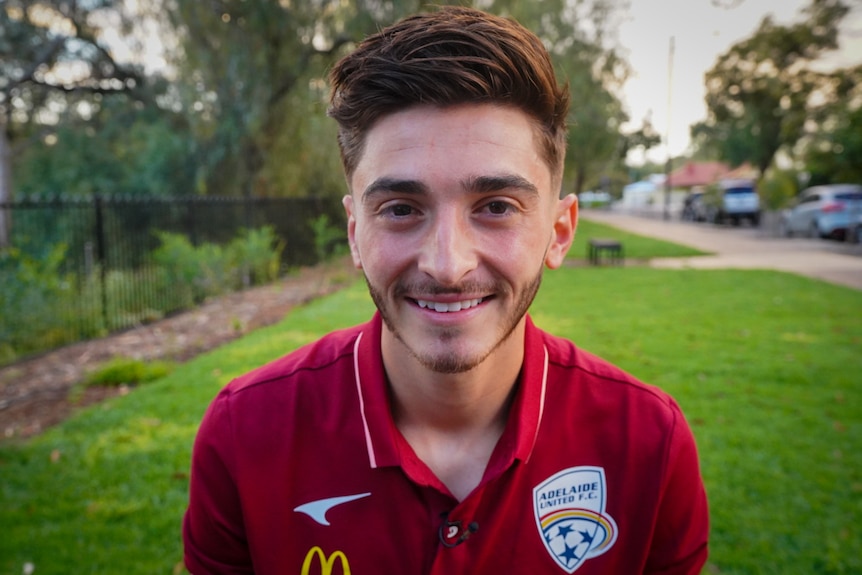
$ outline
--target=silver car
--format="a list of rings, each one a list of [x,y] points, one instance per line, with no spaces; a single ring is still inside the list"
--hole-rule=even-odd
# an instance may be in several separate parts
[[[781,223],[784,234],[788,236],[799,234],[815,237],[843,238],[852,224],[862,213],[862,185],[852,184],[834,184],[810,187],[802,192],[794,206],[783,213]]]

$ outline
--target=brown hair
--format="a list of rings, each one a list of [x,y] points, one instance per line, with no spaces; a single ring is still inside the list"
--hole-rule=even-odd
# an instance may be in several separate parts
[[[361,156],[367,131],[383,116],[417,105],[449,106],[467,103],[486,103],[511,105],[531,116],[537,124],[542,154],[556,184],[561,179],[566,143],[566,122],[569,100],[568,87],[558,85],[547,50],[536,36],[515,21],[467,8],[447,6],[433,13],[411,16],[367,38],[351,53],[338,62],[330,72],[331,94],[329,113],[339,124],[339,143],[343,165],[349,180]]]

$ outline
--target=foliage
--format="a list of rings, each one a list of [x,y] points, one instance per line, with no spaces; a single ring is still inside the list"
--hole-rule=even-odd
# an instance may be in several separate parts
[[[771,170],[758,186],[758,192],[763,203],[768,210],[779,210],[787,206],[792,199],[796,194],[798,189],[797,180],[794,173],[778,170]]]
[[[750,37],[732,46],[706,74],[708,118],[692,127],[692,138],[699,146],[713,149],[718,157],[735,166],[747,161],[756,166],[762,175],[769,168],[776,153],[783,147],[790,149],[800,140],[812,101],[812,95],[823,82],[823,76],[812,70],[811,63],[827,51],[837,48],[838,26],[850,8],[841,0],[813,0],[804,11],[805,20],[789,26],[778,26],[770,16],[765,17],[756,32]]]
[[[183,105],[189,108],[200,148],[201,181],[207,193],[258,195],[301,195],[318,178],[325,187],[315,193],[340,193],[342,186],[332,177],[337,155],[334,138],[319,148],[319,125],[324,116],[326,93],[324,75],[341,48],[418,6],[418,2],[381,3],[371,0],[336,1],[300,0],[287,3],[268,0],[219,0],[203,3],[196,0],[175,0],[163,12],[166,27],[177,31],[181,45],[172,63],[188,80],[179,87]],[[301,186],[280,178],[286,168],[307,170]]]
[[[169,285],[180,297],[184,307],[189,307],[209,297],[233,291],[247,285],[262,283],[273,280],[278,276],[280,255],[285,245],[278,240],[272,227],[267,226],[258,230],[244,230],[226,247],[207,242],[194,246],[186,235],[160,231],[155,232],[161,244],[153,253],[154,263],[165,271]]]
[[[311,222],[311,226],[314,236],[315,253],[317,261],[323,262],[335,257],[343,255],[347,248],[347,242],[346,233],[343,226],[339,225],[333,225],[326,214],[322,214],[316,218]]]
[[[190,307],[201,302],[205,299],[228,291],[237,284],[231,273],[231,259],[222,246],[206,242],[195,247],[185,235],[166,232],[156,232],[161,244],[153,253],[154,262],[166,271],[169,283],[181,295],[185,307]]]
[[[500,0],[491,3],[488,9],[493,12],[512,16],[536,33],[548,47],[561,80],[568,83],[571,95],[566,173],[563,188],[565,192],[581,193],[588,183],[597,184],[603,176],[607,176],[624,158],[629,148],[654,145],[656,141],[647,124],[637,132],[627,135],[621,134],[621,127],[629,119],[616,93],[628,76],[628,66],[611,46],[610,32],[616,23],[614,18],[625,5],[618,0],[603,0],[568,2],[561,0],[545,0],[541,2],[524,2]]]
[[[113,0],[100,0],[67,7],[62,0],[38,0],[38,9],[25,10],[20,0],[13,0],[2,14],[16,33],[9,36],[8,51],[16,53],[14,90],[41,94],[42,100],[33,99],[27,116],[13,117],[17,142],[15,187],[28,193],[63,192],[73,193],[186,194],[265,196],[340,195],[344,189],[333,124],[325,115],[328,92],[324,76],[330,66],[352,43],[406,14],[431,6],[423,0],[381,3],[376,0],[321,1],[224,0],[202,3],[195,0],[130,4]],[[570,120],[572,126],[567,188],[579,188],[610,171],[629,147],[651,144],[648,127],[621,137],[619,128],[627,119],[614,92],[625,78],[625,65],[605,44],[623,0],[538,1],[496,0],[474,3],[493,12],[516,16],[540,35],[550,48],[561,72],[576,92]],[[155,29],[164,47],[167,66],[156,71],[124,64],[115,56],[121,48],[139,54]],[[63,58],[84,65],[88,71],[66,90],[42,81],[49,77],[21,75],[46,57],[43,69],[53,72]],[[52,40],[46,28],[52,24],[67,31]],[[71,54],[77,38],[93,50]],[[37,110],[50,108],[60,114],[49,120]],[[119,27],[119,39],[106,41],[112,26]],[[171,75],[169,84],[159,74]],[[52,47],[60,51],[46,56]]]
[[[664,270],[629,268],[565,268],[547,274],[531,313],[539,325],[615,362],[635,375],[672,393],[685,411],[697,439],[712,512],[710,572],[749,574],[853,573],[862,570],[862,491],[862,434],[854,375],[861,369],[862,322],[845,311],[862,307],[862,293],[783,273],[733,270]],[[374,309],[364,285],[358,281],[353,287],[293,311],[282,323],[260,330],[178,367],[171,375],[83,413],[26,444],[0,446],[0,507],[0,572],[19,573],[27,561],[43,574],[80,572],[136,574],[182,572],[179,530],[187,499],[189,457],[195,431],[208,402],[227,381],[329,331],[366,320]]]
[[[824,76],[825,82],[818,94],[825,102],[814,110],[808,119],[807,125],[811,127],[802,145],[806,168],[810,172],[810,185],[853,182],[862,183],[862,113],[862,66],[840,70]]]
[[[138,110],[119,101],[104,101],[100,115],[85,121],[70,119],[59,126],[49,138],[40,139],[19,154],[14,180],[18,197],[61,193],[73,196],[120,193],[143,197],[188,195],[194,188],[195,174],[192,152],[194,147],[181,120],[174,115],[148,108]]]
[[[106,28],[118,26],[127,16],[120,2],[113,0],[95,0],[87,2],[70,2],[63,0],[7,0],[0,11],[0,27],[4,32],[0,39],[0,117],[14,123],[3,127],[8,133],[15,134],[15,127],[33,124],[48,125],[53,114],[67,110],[81,117],[92,113],[91,104],[98,105],[99,97],[113,94],[130,93],[141,99],[146,81],[142,69],[120,61],[105,45],[103,36]]]
[[[243,229],[228,247],[229,257],[239,266],[243,286],[258,285],[273,281],[279,276],[280,260],[281,253],[285,246],[285,242],[278,238],[272,226],[265,226],[258,229]]]
[[[85,384],[89,386],[110,386],[129,385],[148,382],[163,378],[170,374],[175,368],[174,363],[163,361],[152,361],[148,362],[138,359],[116,357],[102,365],[86,377]]]
[[[85,123],[99,115],[103,103],[117,96],[142,106],[152,103],[157,92],[165,87],[159,76],[145,74],[142,68],[118,57],[106,40],[108,29],[125,38],[127,51],[135,52],[133,38],[140,38],[140,27],[135,25],[127,3],[117,0],[94,0],[86,2],[69,2],[65,0],[6,0],[0,8],[0,95],[0,203],[13,197],[11,176],[14,156],[36,141],[55,137],[55,132],[64,122]],[[8,221],[0,221],[0,246],[8,245]]]
[[[68,335],[57,325],[58,317],[62,317],[71,294],[71,278],[60,270],[66,251],[66,245],[58,244],[42,253],[30,253],[19,248],[0,249],[0,309],[4,310],[3,319],[0,323],[0,364],[13,359],[17,356],[34,351],[46,343],[57,344],[66,343]],[[24,347],[12,346],[12,341],[22,340],[34,342]]]
[[[259,229],[243,230],[225,247],[208,243],[194,247],[185,236],[160,232],[161,245],[151,254],[155,264],[134,269],[102,270],[100,266],[74,273],[62,270],[68,251],[64,243],[46,244],[40,249],[9,248],[0,252],[0,366],[20,357],[90,337],[99,336],[122,327],[156,320],[170,312],[191,307],[208,297],[275,280],[280,272],[280,254],[285,245],[277,237],[272,227],[268,226]],[[155,295],[145,303],[138,293],[141,285],[149,286]]]

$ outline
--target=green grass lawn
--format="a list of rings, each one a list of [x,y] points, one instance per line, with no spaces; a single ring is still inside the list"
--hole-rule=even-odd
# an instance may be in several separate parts
[[[686,257],[706,254],[703,252],[689,247],[660,240],[637,235],[597,222],[579,219],[575,240],[569,252],[569,259],[587,259],[587,243],[590,238],[602,238],[615,239],[621,241],[623,245],[626,259],[637,260],[643,260],[660,257]]]
[[[697,437],[712,512],[710,574],[761,574],[862,573],[862,309],[862,293],[787,274],[752,271],[714,271],[571,267],[548,273],[532,312],[537,323],[672,393],[684,409]],[[362,283],[296,310],[278,325],[265,328],[178,367],[171,375],[83,413],[25,444],[0,446],[0,574],[18,574],[31,562],[37,574],[145,574],[181,572],[180,522],[186,503],[190,451],[196,427],[209,401],[229,379],[338,327],[365,321],[373,310]]]

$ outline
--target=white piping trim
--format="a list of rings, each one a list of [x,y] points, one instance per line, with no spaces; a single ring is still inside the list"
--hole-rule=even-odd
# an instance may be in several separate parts
[[[539,430],[543,417],[546,395],[547,381],[549,365],[549,353],[546,346],[543,346],[544,352],[544,362],[540,398],[539,414],[535,433],[531,447],[530,454],[527,458],[527,462],[532,454],[533,449],[537,440]]]
[[[360,332],[354,344],[354,364],[355,378],[359,402],[361,416],[363,423],[367,450],[371,468],[376,470],[377,464],[370,432],[366,416],[363,396],[361,386],[359,363],[359,345],[362,338],[363,332]]]

